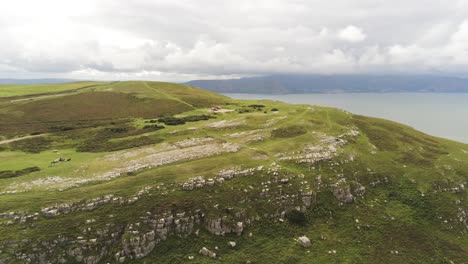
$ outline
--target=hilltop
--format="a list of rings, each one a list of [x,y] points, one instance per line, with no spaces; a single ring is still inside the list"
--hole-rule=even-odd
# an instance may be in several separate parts
[[[180,113],[202,107],[225,103],[227,98],[207,91],[183,85],[159,82],[75,82],[64,84],[14,85],[0,85],[0,101],[1,105],[0,118],[0,134],[9,137],[22,133],[44,133],[50,131],[52,127],[59,128],[71,128],[75,126],[87,126],[97,124],[114,122],[119,119],[141,117],[155,117]]]
[[[186,83],[189,85],[200,87],[219,93],[246,93],[269,94],[321,93],[364,93],[368,92],[377,93],[406,92],[433,92],[464,93],[468,92],[468,79],[466,78],[429,75],[364,75],[360,74],[350,75],[341,75],[337,74],[331,75],[290,75],[281,74],[277,75],[256,77],[249,77],[237,79],[217,80],[194,80]]]
[[[53,78],[50,78],[46,79],[0,79],[0,84],[4,85],[9,84],[22,84],[26,85],[39,84],[59,84],[66,83],[75,82],[78,80],[67,79]]]
[[[394,122],[356,115],[339,109],[307,105],[291,105],[280,102],[237,100],[186,85],[157,82],[76,82],[68,84],[0,86],[0,192],[0,263],[326,263],[464,263],[468,257],[468,207],[466,186],[468,178],[468,145],[431,136]]]

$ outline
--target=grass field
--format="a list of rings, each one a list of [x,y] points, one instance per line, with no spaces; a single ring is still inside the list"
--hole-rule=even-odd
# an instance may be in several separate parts
[[[90,255],[99,263],[115,263],[123,255],[125,263],[451,263],[464,263],[468,257],[468,205],[465,187],[468,177],[468,145],[430,136],[398,123],[355,115],[338,109],[304,105],[290,105],[278,102],[234,100],[205,91],[181,85],[153,82],[120,82],[62,94],[58,97],[44,97],[18,102],[0,102],[0,118],[0,122],[17,122],[21,125],[0,128],[3,138],[26,136],[35,131],[43,133],[35,137],[0,145],[0,171],[17,171],[37,166],[40,170],[14,177],[0,179],[0,259],[7,263],[23,263],[22,254],[26,254],[34,264],[43,258],[52,262],[62,258],[70,263],[82,263]],[[182,186],[201,176],[208,182],[232,168],[252,171],[222,182],[187,190]],[[73,211],[51,216],[44,214],[43,209],[63,204],[72,205]],[[219,218],[228,232],[224,236],[214,235],[212,221]],[[337,195],[337,188],[348,189],[355,196],[349,204]],[[167,238],[156,223],[169,215],[174,218],[167,225]],[[299,246],[295,239],[305,234],[312,242],[310,249]],[[210,258],[197,253],[203,247],[216,251],[217,258]],[[240,237],[233,231],[238,221],[245,226]],[[94,206],[97,200],[112,194],[113,200]],[[295,209],[302,220],[298,222],[288,216]],[[313,198],[309,208],[303,200],[308,192]],[[168,116],[174,120],[193,120],[185,122],[164,123]],[[224,110],[213,114],[210,107],[218,105]],[[144,235],[155,231],[154,241]],[[228,241],[236,241],[236,247],[227,246]],[[201,114],[212,117],[202,121]],[[92,203],[92,209],[82,209]]]
[[[75,83],[57,84],[48,84],[26,85],[20,85],[22,84],[14,85],[0,85],[0,97],[10,97],[32,95],[61,92],[83,88],[103,84],[99,82],[73,82]]]

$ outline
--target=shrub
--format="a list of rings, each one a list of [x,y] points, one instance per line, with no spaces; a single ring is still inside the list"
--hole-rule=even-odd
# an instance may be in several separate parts
[[[3,179],[17,177],[28,174],[33,172],[40,171],[40,168],[38,167],[29,167],[24,169],[16,171],[0,171],[0,179]]]
[[[114,151],[144,146],[159,143],[163,141],[162,139],[158,138],[151,137],[145,136],[140,136],[142,137],[135,138],[116,141],[112,141],[104,139],[98,137],[90,139],[84,142],[77,147],[77,151],[82,152],[105,152]]]
[[[166,125],[176,126],[177,125],[181,125],[185,124],[185,121],[182,119],[181,119],[174,117],[170,116],[168,117],[163,117],[159,119],[158,118],[158,122],[163,123]]]
[[[253,110],[248,108],[241,108],[236,111],[239,113],[246,113],[253,112]]]
[[[208,115],[190,115],[192,116],[183,117],[182,119],[186,122],[193,122],[200,121],[204,120],[215,119],[216,117]]]
[[[211,119],[216,118],[216,117],[208,115],[190,115],[192,116],[181,117],[183,118],[178,118],[170,116],[166,117],[161,117],[163,118],[158,119],[158,122],[165,123],[163,124],[175,126],[176,125],[182,125],[186,123],[187,122],[194,122],[203,120],[207,120]]]
[[[255,108],[264,108],[265,106],[266,105],[255,104],[251,104],[253,105],[249,105],[248,107]]]
[[[272,108],[271,110],[272,112],[276,112],[280,110],[277,108]]]
[[[128,128],[126,127],[115,127],[107,129],[107,131],[114,133],[124,133],[128,132]]]
[[[6,171],[0,171],[0,179],[11,178],[16,177],[16,173],[13,171],[9,171],[10,170]]]
[[[37,137],[35,138],[25,139],[13,142],[9,144],[11,149],[13,150],[17,150],[25,152],[34,153],[38,153],[45,150],[49,149],[52,142],[53,141],[45,137]]]
[[[307,220],[305,214],[302,212],[297,210],[293,210],[286,213],[286,217],[289,223],[302,226],[306,224]]]
[[[150,130],[150,129],[155,131],[166,128],[164,126],[156,125],[146,125],[142,128],[146,130]]]

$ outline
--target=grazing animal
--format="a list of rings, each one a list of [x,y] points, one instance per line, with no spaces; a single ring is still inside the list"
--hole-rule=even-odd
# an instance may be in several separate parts
[[[61,162],[61,160],[60,159],[56,159],[50,163],[49,167],[57,164]]]
[[[71,158],[68,158],[66,159],[62,157],[61,157],[57,159],[56,159],[50,163],[49,167],[57,164],[61,162],[67,162],[71,161]]]

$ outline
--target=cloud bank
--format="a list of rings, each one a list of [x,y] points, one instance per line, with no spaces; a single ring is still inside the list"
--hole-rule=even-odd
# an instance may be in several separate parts
[[[91,79],[153,79],[179,81],[200,78],[225,78],[280,73],[379,73],[435,73],[449,75],[463,75],[468,69],[468,1],[410,0],[381,1],[369,0],[332,0],[328,1],[308,0],[281,1],[277,0],[259,1],[240,0],[232,1],[200,0],[163,1],[159,0],[41,0],[6,0],[0,11],[0,78],[28,78],[49,77]]]

